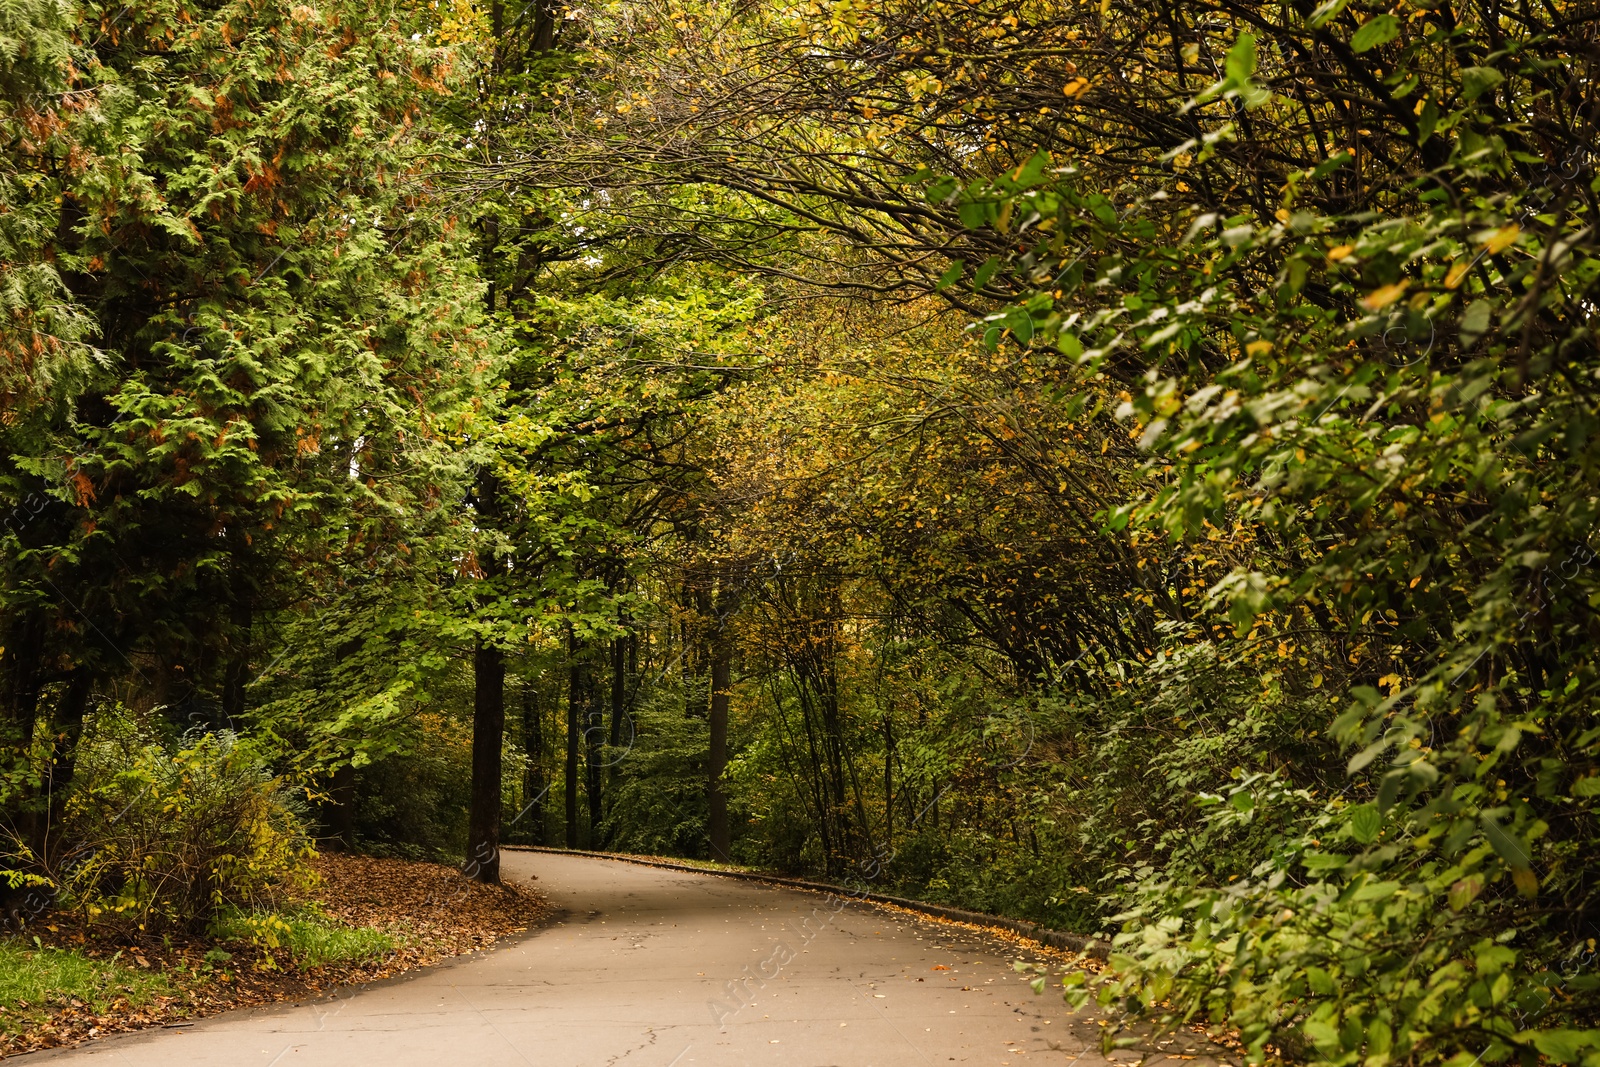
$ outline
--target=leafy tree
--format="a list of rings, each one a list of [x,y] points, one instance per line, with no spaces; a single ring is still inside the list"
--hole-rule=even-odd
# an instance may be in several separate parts
[[[177,0],[134,8],[81,7],[64,28],[71,67],[54,95],[31,107],[62,125],[59,135],[39,142],[37,167],[57,183],[60,216],[47,237],[36,228],[39,262],[55,265],[103,353],[94,369],[49,407],[5,425],[3,488],[9,500],[40,505],[7,529],[4,582],[8,713],[26,750],[44,692],[58,692],[39,739],[47,748],[22,763],[42,796],[63,796],[76,735],[95,687],[127,678],[145,705],[165,705],[175,719],[206,722],[242,713],[257,609],[275,605],[332,544],[356,544],[374,535],[402,542],[405,522],[439,503],[435,476],[449,467],[450,433],[490,352],[473,322],[473,277],[459,257],[460,230],[430,202],[417,150],[426,143],[422,107],[452,77],[450,53],[413,42],[399,21],[373,25],[355,8],[230,4],[199,10]],[[29,846],[43,861],[46,842],[34,831]]]
[[[664,250],[681,249],[835,292],[939,296],[970,315],[1004,373],[971,374],[975,406],[1033,392],[1041,401],[1009,426],[990,485],[1042,482],[1085,457],[1011,445],[1058,418],[1072,435],[1144,451],[1140,487],[1116,476],[1066,498],[1101,517],[1073,531],[1130,573],[1065,604],[1061,594],[1012,601],[998,614],[1045,652],[1016,673],[1027,679],[1076,662],[1088,730],[1127,723],[1123,690],[1217,663],[1263,673],[1259,697],[1187,688],[1204,715],[1177,714],[1180,731],[1229,706],[1224,732],[1261,746],[1207,829],[1242,849],[1229,889],[1168,853],[1171,810],[1126,830],[1138,858],[1159,863],[1132,912],[1112,992],[1241,1026],[1254,1055],[1298,1033],[1324,1061],[1593,1056],[1593,990],[1558,969],[1594,932],[1585,856],[1593,852],[1589,555],[1593,246],[1592,12],[1570,5],[1531,11],[1423,6],[1399,12],[1341,4],[1278,10],[1233,3],[1077,11],[1026,3],[763,6],[659,4],[596,24],[606,79],[542,152],[495,171],[553,184],[557,167]],[[979,598],[995,597],[1008,552],[978,549]],[[1308,731],[1305,713],[1344,691],[1350,710]],[[1356,746],[1345,784],[1324,777],[1335,743]],[[934,508],[911,497],[898,517],[918,531]],[[1270,817],[1286,832],[1260,836],[1249,822]],[[1050,545],[1039,562],[1071,559]]]

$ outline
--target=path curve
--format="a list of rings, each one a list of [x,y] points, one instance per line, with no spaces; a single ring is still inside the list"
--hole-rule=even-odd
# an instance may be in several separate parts
[[[1011,966],[1028,948],[977,932],[810,893],[596,858],[508,851],[502,858],[502,876],[519,882],[532,878],[560,912],[549,924],[524,938],[479,955],[314,1002],[229,1012],[186,1027],[112,1036],[79,1048],[34,1054],[27,1060],[141,1067],[257,1064],[266,1067],[434,1067],[459,1064],[540,1067],[877,1067],[966,1065],[1102,1064],[1093,1017],[1070,1015],[1056,994],[1035,995]],[[1201,1067],[1217,1061],[1180,1038],[1154,1058],[1174,1057],[1166,1067]]]

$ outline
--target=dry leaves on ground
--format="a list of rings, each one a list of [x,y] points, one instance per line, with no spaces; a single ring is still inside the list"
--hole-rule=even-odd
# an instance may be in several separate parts
[[[375,928],[393,937],[397,947],[377,959],[299,969],[289,951],[200,938],[166,939],[84,925],[67,915],[52,916],[28,931],[49,946],[75,950],[95,960],[108,960],[120,953],[123,964],[162,973],[175,992],[136,1006],[121,997],[108,1012],[94,1013],[80,1001],[60,997],[19,1014],[0,1007],[0,1056],[72,1044],[107,1033],[180,1023],[233,1008],[316,997],[340,986],[372,982],[489,946],[495,941],[524,931],[543,920],[549,908],[528,879],[492,887],[468,880],[452,867],[405,860],[326,854],[314,860],[322,882],[304,903],[316,903],[328,917],[345,926]],[[219,966],[207,961],[206,952],[220,948],[232,953],[233,959]]]

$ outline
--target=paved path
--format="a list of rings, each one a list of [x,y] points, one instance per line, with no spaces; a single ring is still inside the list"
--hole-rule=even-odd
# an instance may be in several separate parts
[[[531,876],[563,913],[522,940],[477,956],[312,1003],[232,1012],[182,1028],[113,1036],[77,1049],[35,1054],[28,1061],[151,1067],[261,1065],[265,1067],[402,1067],[463,1064],[541,1067],[897,1067],[901,1065],[1102,1065],[1093,1017],[1070,1015],[1057,994],[1035,995],[1010,964],[1030,954],[1015,943],[858,904],[833,904],[823,895],[586,857],[506,852],[502,874],[519,882]],[[1175,1057],[1166,1067],[1198,1067],[1216,1061],[1180,1038],[1154,1058]]]

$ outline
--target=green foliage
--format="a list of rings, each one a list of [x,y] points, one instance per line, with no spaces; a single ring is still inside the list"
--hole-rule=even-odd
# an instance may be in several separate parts
[[[110,724],[81,747],[78,788],[66,809],[62,835],[75,846],[56,874],[65,903],[82,911],[87,919],[131,924],[151,931],[167,927],[198,930],[224,909],[268,907],[311,881],[310,846],[302,821],[302,806],[286,781],[272,776],[259,758],[230,734],[189,735],[178,745],[160,744],[128,725]]]
[[[981,893],[983,878],[943,877],[1020,853],[1024,834],[995,832],[1022,813],[1059,854],[1046,875],[1128,906],[1107,995],[1176,1021],[1200,1013],[1243,1032],[1255,1060],[1297,1042],[1318,1063],[1584,1061],[1600,1005],[1586,975],[1554,976],[1594,937],[1595,603],[1594,307],[1600,266],[1594,227],[1593,9],[1263,8],[1230,1],[1204,8],[1140,5],[1081,12],[1044,4],[648,5],[596,30],[630,38],[604,55],[612,96],[563,127],[546,166],[576,168],[639,223],[681,233],[685,204],[720,205],[694,230],[698,248],[776,278],[905,300],[934,292],[972,317],[974,346],[939,368],[864,337],[846,359],[814,333],[791,345],[816,367],[736,406],[715,486],[741,503],[717,546],[780,559],[801,578],[762,584],[763,626],[747,624],[747,706],[803,713],[803,729],[756,740],[746,758],[806,757],[771,811],[804,816],[820,837],[797,851],[825,868],[876,861],[896,805],[868,776],[933,785],[949,828],[914,827],[915,864],[930,890]],[[873,743],[867,694],[904,691],[859,669],[900,631],[982,650],[969,664],[996,712],[1020,696],[1037,701],[1040,745],[1012,776],[963,765],[964,735],[948,730],[923,744]],[[905,758],[932,752],[925,779]]]
[[[48,249],[62,221],[62,177],[53,160],[74,150],[77,132],[55,106],[68,81],[70,46],[68,8],[57,0],[27,0],[0,7],[0,138],[9,148],[0,166],[0,262],[6,266],[0,278],[0,408],[12,421],[35,406],[71,392],[66,380],[88,369],[93,352],[85,342],[90,322],[65,285]]]
[[[469,800],[471,734],[466,724],[435,712],[423,712],[410,722],[389,727],[385,737],[398,752],[359,767],[355,775],[356,828],[362,849],[373,854],[432,861],[460,858],[464,853],[462,830]],[[447,700],[452,694],[447,688],[439,694]]]
[[[107,782],[92,783],[64,825],[74,767],[96,774],[95,755],[73,752],[85,716],[113,689],[139,710],[161,709],[179,728],[249,730],[254,753],[299,776],[392,756],[415,735],[406,725],[452,659],[437,639],[450,609],[437,595],[473,538],[461,506],[480,410],[494,406],[480,387],[497,360],[464,222],[441,204],[433,160],[450,124],[448,98],[466,84],[472,52],[423,41],[423,17],[339,3],[60,5],[27,1],[0,10],[0,131],[9,147],[0,171],[0,412],[0,497],[7,510],[0,584],[0,726],[5,784],[0,819],[21,843],[30,879],[72,871],[85,904],[190,925],[222,903],[271,898],[274,877],[250,866],[292,867],[268,847],[240,867],[206,854],[216,842],[188,841],[177,873],[139,874],[150,838],[115,860],[100,841],[131,826],[93,809]],[[188,752],[221,778],[238,777],[257,758],[209,753]],[[151,752],[129,767],[181,797]]]
[[[703,688],[696,694],[661,685],[635,710],[637,737],[625,759],[617,765],[610,792],[610,809],[602,832],[609,847],[622,852],[704,858],[706,854],[706,811],[705,790],[707,725],[703,714],[687,714],[690,704],[702,704],[706,698]]]
[[[1271,803],[1271,831],[1236,843],[1257,862],[1231,887],[1176,855],[1148,876],[1125,923],[1102,1003],[1124,999],[1176,1021],[1199,1015],[1240,1029],[1255,1059],[1302,1034],[1315,1062],[1499,1061],[1538,1054],[1572,1064],[1600,1056],[1593,976],[1559,972],[1592,934],[1588,861],[1600,844],[1589,799],[1576,789],[1600,756],[1593,719],[1595,461],[1590,314],[1600,267],[1594,243],[1588,150],[1569,142],[1533,155],[1527,130],[1478,102],[1493,93],[1531,107],[1564,41],[1546,38],[1497,55],[1496,66],[1456,66],[1464,45],[1440,28],[1391,55],[1390,84],[1422,85],[1421,124],[1372,114],[1428,173],[1392,174],[1364,212],[1340,212],[1339,159],[1288,173],[1276,218],[1196,204],[1181,238],[1166,190],[1136,198],[1126,213],[1097,212],[1083,172],[1069,166],[1025,189],[1027,169],[989,182],[983,194],[1027,219],[1079,217],[1101,259],[1063,258],[1054,291],[992,315],[987,343],[1052,344],[1068,359],[1066,380],[1092,396],[1125,382],[1118,413],[1152,454],[1144,498],[1107,511],[1133,543],[1185,547],[1221,526],[1262,546],[1210,587],[1206,608],[1225,613],[1236,639],[1277,640],[1315,626],[1354,664],[1349,706],[1326,731],[1349,749],[1355,796],[1326,798],[1247,775],[1206,824],[1235,827]],[[1221,736],[1245,751],[1293,758],[1292,733],[1312,721],[1267,687],[1258,705],[1235,708]],[[1253,109],[1299,106],[1244,85],[1258,71],[1254,42],[1241,36],[1224,80],[1192,101],[1198,107],[1237,89]],[[1212,147],[1241,133],[1233,121],[1169,154],[1194,152],[1202,173],[1225,174],[1242,164]],[[1351,40],[1358,55],[1394,42],[1400,25],[1386,14],[1365,22]],[[1182,745],[1168,771],[1205,764]],[[1049,254],[1043,245],[1012,263],[1020,270]],[[1157,678],[1168,667],[1163,655],[1140,668]],[[1180,829],[1186,820],[1167,812],[1153,824]]]
[[[154,3],[129,14],[19,0],[0,13],[0,215],[4,534],[4,697],[19,827],[61,797],[88,697],[114,679],[179,719],[221,705],[262,752],[356,798],[358,836],[387,850],[455,849],[463,807],[470,659],[489,648],[528,699],[504,792],[539,807],[541,841],[568,795],[568,842],[699,856],[726,793],[740,861],[825,874],[1077,927],[1120,927],[1112,969],[1066,992],[1172,1025],[1199,1019],[1242,1033],[1250,1059],[1342,1064],[1600,1063],[1594,953],[1600,783],[1596,346],[1595,12],[1587,7],[1101,5],[981,0],[786,5],[667,0],[592,9],[428,7],[406,23],[347,6]],[[263,939],[291,936],[270,909],[298,843],[280,788],[232,742],[210,737],[178,752],[138,739],[112,772],[103,737],[85,746],[68,836],[110,843],[73,868],[78,898],[175,922],[237,906]],[[253,844],[183,864],[170,892],[151,874],[156,837],[112,846],[154,816],[139,783],[174,799],[172,827],[213,800]],[[711,783],[711,708],[731,707],[729,769]],[[470,219],[434,195],[448,154]],[[39,869],[15,869],[17,886],[55,870],[32,820]],[[476,47],[475,98],[450,96]]]

